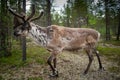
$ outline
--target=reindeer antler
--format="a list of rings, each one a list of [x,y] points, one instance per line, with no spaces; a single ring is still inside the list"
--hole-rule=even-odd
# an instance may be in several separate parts
[[[22,19],[26,16],[20,15],[20,14],[15,12],[10,8],[10,4],[9,4],[8,0],[6,0],[7,2],[7,9],[14,15]]]
[[[8,10],[14,15],[22,19],[25,17],[15,12],[9,7],[8,6]]]
[[[43,16],[43,10],[38,17],[32,18],[34,16],[35,12],[35,5],[32,4],[32,11],[31,15],[27,18],[27,21],[33,21],[38,19],[41,18],[42,14]]]
[[[42,16],[44,12],[42,11],[39,16],[32,19],[29,21],[33,21],[38,19],[42,17],[40,16]]]
[[[27,18],[27,22],[29,20],[34,16],[35,12],[35,5],[32,4],[32,11],[31,15]]]
[[[8,5],[7,7],[8,9],[11,13],[19,18],[20,18],[24,21],[33,21],[38,19],[41,18],[42,14],[43,16],[43,10],[38,17],[32,18],[35,14],[35,6],[36,5],[32,4],[32,11],[30,15],[26,20],[25,17],[26,16],[20,15],[21,14],[14,12]]]

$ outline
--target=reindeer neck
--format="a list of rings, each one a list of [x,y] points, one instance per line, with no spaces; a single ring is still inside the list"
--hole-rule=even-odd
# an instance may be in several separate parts
[[[45,47],[47,44],[47,33],[45,32],[45,28],[37,25],[33,23],[30,23],[31,27],[32,27],[30,31],[29,30],[29,35],[35,42],[41,46]]]

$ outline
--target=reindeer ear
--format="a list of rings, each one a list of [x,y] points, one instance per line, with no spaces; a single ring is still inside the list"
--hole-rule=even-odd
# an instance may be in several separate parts
[[[47,29],[48,27],[48,32],[53,32],[53,30],[52,26],[48,26]]]
[[[54,37],[54,33],[52,32],[54,32],[52,26],[48,26],[47,29],[48,38],[51,39]]]
[[[49,31],[52,32],[54,31],[52,27],[51,27]]]

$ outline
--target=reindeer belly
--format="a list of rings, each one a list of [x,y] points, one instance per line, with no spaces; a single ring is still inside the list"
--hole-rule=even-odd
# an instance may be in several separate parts
[[[65,39],[62,41],[64,48],[64,50],[76,50],[84,48],[86,45],[86,41],[85,41],[81,39],[76,38],[73,38],[69,39]]]

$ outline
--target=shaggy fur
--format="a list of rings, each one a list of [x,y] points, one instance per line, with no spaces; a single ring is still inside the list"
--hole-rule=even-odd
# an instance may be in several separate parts
[[[89,60],[89,62],[85,71],[84,74],[88,74],[87,73],[90,67],[93,60],[93,53],[95,53],[97,57],[99,64],[99,69],[103,69],[98,52],[96,49],[96,45],[100,37],[100,33],[97,31],[93,29],[85,28],[70,28],[61,26],[53,25],[46,27],[42,27],[37,25],[31,22],[41,17],[43,13],[43,11],[38,17],[34,18],[31,17],[33,17],[35,12],[34,7],[33,7],[31,15],[28,18],[25,14],[23,15],[16,13],[13,10],[9,9],[9,11],[15,16],[14,25],[14,35],[17,36],[25,36],[29,35],[37,44],[47,49],[51,54],[47,61],[47,62],[52,70],[52,74],[49,75],[52,76],[58,76],[58,71],[56,70],[57,56],[60,53],[64,50],[73,50],[84,49],[86,52],[88,56]],[[53,65],[52,63],[53,61]]]

